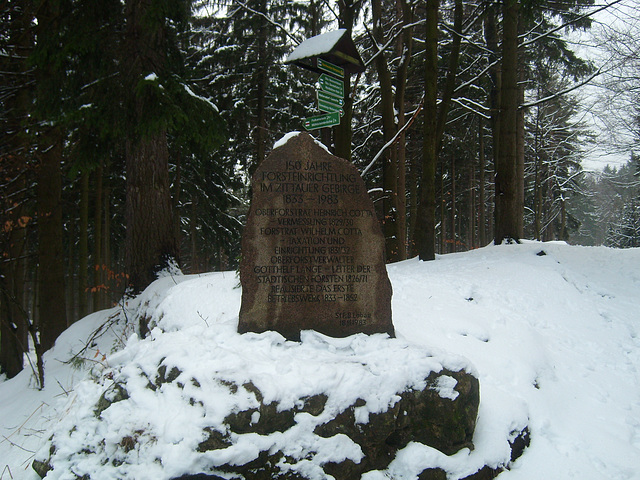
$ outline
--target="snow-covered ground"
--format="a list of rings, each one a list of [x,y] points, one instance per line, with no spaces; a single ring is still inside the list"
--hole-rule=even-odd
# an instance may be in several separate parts
[[[123,375],[134,366],[139,370],[167,359],[191,369],[194,377],[212,365],[239,384],[251,368],[258,368],[268,378],[304,375],[308,389],[332,382],[336,402],[368,389],[370,396],[383,398],[386,385],[354,384],[343,358],[379,360],[379,368],[391,365],[408,377],[427,363],[446,366],[467,365],[480,379],[481,401],[473,451],[463,450],[450,458],[419,444],[409,444],[385,472],[368,472],[365,480],[416,479],[419,472],[430,465],[446,469],[449,479],[460,479],[482,464],[499,465],[508,462],[508,434],[529,424],[532,443],[523,456],[498,478],[503,480],[572,479],[587,480],[640,479],[640,249],[619,250],[552,243],[527,242],[521,245],[490,246],[470,252],[440,256],[435,262],[405,261],[387,267],[393,286],[393,317],[398,339],[390,342],[381,335],[334,340],[308,333],[300,344],[285,342],[274,333],[238,335],[235,331],[240,303],[240,289],[234,272],[162,278],[126,307],[129,315],[143,308],[159,327],[148,339],[138,339],[124,321],[111,322],[107,319],[124,317],[120,308],[94,313],[70,327],[46,356],[46,389],[38,391],[29,368],[15,378],[0,383],[0,479],[37,479],[30,466],[35,452],[43,447],[52,432],[61,431],[75,419],[86,418],[85,442],[117,436],[117,432],[91,430],[93,404],[82,403],[99,395],[111,373]],[[159,425],[142,399],[140,410],[128,413],[166,436],[153,439],[157,454],[174,456],[184,464],[189,458],[185,449],[190,445],[188,412],[177,412],[170,395],[164,395],[162,409],[176,414]],[[160,478],[141,460],[138,478]],[[269,390],[265,381],[265,394],[286,403],[286,391]],[[325,446],[329,449],[342,448],[348,457],[350,445]],[[107,321],[102,331],[87,345],[88,338]],[[329,378],[326,369],[307,366],[331,364]],[[251,455],[249,450],[239,448],[238,454]]]

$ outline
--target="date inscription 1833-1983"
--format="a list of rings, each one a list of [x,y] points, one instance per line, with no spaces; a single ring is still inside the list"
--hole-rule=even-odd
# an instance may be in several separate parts
[[[358,333],[394,333],[391,317],[391,286],[386,271],[384,255],[384,240],[372,204],[360,175],[354,166],[345,160],[331,155],[308,134],[300,133],[277,146],[258,168],[252,179],[253,195],[243,236],[240,272],[242,299],[238,329],[240,333],[274,330],[291,340],[299,340],[301,330],[314,330],[330,336],[342,337]]]

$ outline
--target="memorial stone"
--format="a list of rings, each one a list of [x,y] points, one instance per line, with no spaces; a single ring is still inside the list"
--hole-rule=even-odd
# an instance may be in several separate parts
[[[252,179],[253,195],[242,240],[242,256],[240,267],[242,298],[238,329],[239,333],[277,331],[289,340],[299,340],[301,330],[314,330],[333,337],[343,337],[358,333],[386,333],[393,336],[394,330],[391,318],[391,285],[387,275],[384,253],[384,240],[372,203],[360,174],[352,164],[331,154],[306,133],[292,134],[279,143],[257,169]]]

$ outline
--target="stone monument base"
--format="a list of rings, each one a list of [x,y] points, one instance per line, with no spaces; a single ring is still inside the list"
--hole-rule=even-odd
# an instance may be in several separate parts
[[[97,467],[105,478],[137,478],[142,467],[154,478],[211,479],[227,478],[301,480],[333,477],[337,480],[358,480],[367,472],[392,473],[394,460],[422,480],[447,478],[437,458],[455,454],[463,449],[472,450],[480,397],[480,384],[464,360],[452,355],[442,359],[431,356],[421,347],[382,335],[361,335],[337,339],[309,331],[302,332],[301,343],[285,342],[281,335],[271,332],[258,335],[238,335],[220,330],[221,343],[210,348],[221,355],[207,363],[196,351],[168,357],[160,356],[156,367],[144,359],[145,369],[132,367],[133,357],[112,368],[103,382],[82,390],[84,397],[72,415],[61,422],[32,464],[42,478],[50,472],[65,472],[72,466],[79,478],[93,478]],[[509,434],[515,458],[527,444],[526,430]],[[150,422],[140,408],[151,404],[172,406]],[[502,466],[482,468],[466,478],[477,480],[494,478]],[[260,359],[260,363],[238,357],[228,348],[232,343]],[[180,428],[166,428],[175,418],[180,411]],[[108,435],[85,435],[89,432],[112,432]],[[181,456],[163,454],[180,450]],[[409,463],[401,457],[416,456]]]

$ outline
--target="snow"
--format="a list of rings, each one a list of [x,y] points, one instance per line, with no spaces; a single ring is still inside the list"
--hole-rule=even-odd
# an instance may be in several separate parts
[[[297,136],[302,132],[298,131],[293,131],[286,134],[280,139],[274,143],[274,149],[285,145],[288,141]],[[331,153],[326,145],[314,138],[314,142],[319,146],[329,153]]]
[[[286,134],[280,139],[279,140],[275,142],[273,148],[275,149],[280,147],[284,145],[290,140],[294,138],[300,134],[301,132],[297,131],[293,131]]]
[[[326,413],[336,412],[360,396],[368,406],[356,412],[359,421],[366,422],[369,414],[388,407],[397,388],[421,382],[427,370],[467,368],[480,378],[481,400],[473,450],[464,449],[450,457],[417,442],[399,452],[387,470],[367,472],[363,480],[415,479],[424,468],[445,468],[449,480],[463,478],[485,465],[508,465],[510,469],[499,476],[500,480],[563,479],[640,479],[640,294],[640,249],[615,250],[602,247],[577,247],[558,242],[526,242],[521,245],[490,246],[469,252],[440,256],[433,262],[409,260],[387,266],[394,290],[392,305],[397,337],[357,335],[339,340],[304,331],[301,342],[289,342],[276,333],[238,335],[236,329],[241,292],[234,271],[193,276],[171,275],[159,279],[138,297],[119,307],[95,313],[70,326],[46,355],[46,387],[38,392],[30,370],[0,384],[0,478],[37,479],[30,466],[35,451],[48,448],[47,439],[76,427],[58,447],[59,467],[46,478],[70,478],[70,471],[92,471],[92,478],[167,478],[198,469],[202,462],[243,462],[255,458],[261,448],[280,448],[293,458],[311,442],[317,456],[298,463],[296,468],[310,477],[321,478],[317,465],[328,459],[360,457],[361,449],[344,435],[325,439],[304,434],[304,423],[324,421],[307,414],[298,414],[296,428],[272,435],[242,434],[232,448],[197,454],[203,427],[218,423],[229,412],[256,406],[256,396],[245,388],[229,388],[251,379],[269,401],[275,401],[281,410],[291,407],[299,393],[329,392]],[[101,466],[99,455],[64,460],[65,453],[89,447],[109,455],[125,438],[132,443],[126,459],[133,467]],[[93,410],[101,394],[116,395],[115,381],[126,384],[131,399],[114,403],[100,414],[104,421],[98,421]],[[528,424],[532,442],[518,461],[509,464],[509,439]],[[151,319],[151,335],[141,340],[132,329],[133,319],[143,315]],[[177,380],[148,389],[161,364],[168,374],[176,366]],[[446,399],[456,395],[454,378],[443,376],[434,388]],[[68,362],[76,353],[82,361]],[[215,377],[228,382],[206,381]]]
[[[337,29],[310,38],[305,40],[301,43],[290,53],[285,62],[288,63],[298,60],[303,59],[322,54],[327,53],[332,49],[345,33],[347,29]]]
[[[207,104],[218,114],[219,110],[217,106],[209,99],[196,94],[185,84],[183,84],[183,86],[188,95],[201,101]]]

